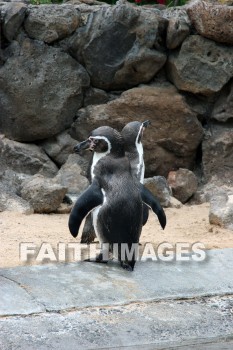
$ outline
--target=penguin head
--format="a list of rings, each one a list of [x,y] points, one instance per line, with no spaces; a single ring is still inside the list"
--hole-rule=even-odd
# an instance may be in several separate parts
[[[131,122],[125,125],[126,126],[122,129],[121,133],[123,137],[125,142],[126,148],[134,147],[141,143],[143,135],[144,130],[152,123],[148,120],[143,122],[135,121]]]
[[[74,147],[74,152],[78,153],[82,150],[86,149],[97,153],[106,153],[106,154],[110,153],[117,156],[124,156],[124,140],[121,134],[116,130],[108,126],[102,126],[92,131],[87,140],[84,141],[78,144]]]

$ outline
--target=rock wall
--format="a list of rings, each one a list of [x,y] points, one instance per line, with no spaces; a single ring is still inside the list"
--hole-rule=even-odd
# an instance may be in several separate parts
[[[77,195],[88,184],[84,174],[89,159],[71,154],[74,144],[86,137],[97,126],[107,124],[120,130],[129,121],[150,119],[152,123],[144,138],[146,169],[146,176],[162,175],[166,177],[170,171],[186,168],[195,171],[199,169],[199,183],[214,181],[218,184],[233,187],[233,78],[232,6],[215,5],[200,0],[196,0],[183,7],[160,10],[155,7],[139,7],[120,0],[116,6],[102,5],[71,4],[34,6],[18,2],[0,2],[1,47],[0,52],[0,175],[2,183],[0,189],[2,202],[0,210],[4,210],[12,196],[20,209],[24,200],[28,212],[28,205],[37,201],[30,198],[37,189],[26,195],[26,187],[30,189],[29,183],[38,185],[42,194],[43,178],[50,195],[56,190],[55,198],[63,198],[66,191]],[[37,211],[38,203],[31,207]],[[44,211],[40,204],[40,212]]]

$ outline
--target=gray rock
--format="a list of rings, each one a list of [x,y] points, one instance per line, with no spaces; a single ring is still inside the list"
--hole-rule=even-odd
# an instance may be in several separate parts
[[[7,169],[0,173],[0,181],[5,188],[8,188],[16,194],[19,194],[21,190],[21,186],[23,182],[31,177],[31,175],[26,174],[17,172],[11,169]]]
[[[85,159],[84,159],[78,155],[74,154],[73,154],[68,157],[68,158],[65,164],[63,165],[54,179],[55,182],[67,188],[68,189],[68,193],[75,194],[79,195],[82,192],[88,187],[89,183],[87,179],[84,175],[83,167],[82,166],[84,162],[85,164]]]
[[[0,212],[5,211],[9,211],[20,212],[24,214],[32,214],[34,211],[31,205],[25,200],[21,198],[8,187],[3,186],[0,182]]]
[[[160,44],[161,38],[161,33],[165,31],[167,20],[159,16],[155,11],[145,10],[141,10],[128,3],[119,3],[115,6],[109,7],[103,7],[98,11],[91,14],[88,18],[86,25],[77,29],[75,34],[71,38],[68,44],[68,48],[76,59],[85,66],[91,78],[91,82],[93,86],[104,90],[125,89],[143,83],[150,81],[166,62],[166,55]]]
[[[3,19],[3,34],[8,41],[12,41],[17,35],[21,26],[22,26],[25,16],[27,7],[24,3],[18,2],[16,3],[13,2],[6,4],[2,7],[1,11]]]
[[[207,183],[199,185],[198,189],[192,198],[190,202],[190,204],[194,204],[194,205],[203,203],[210,202],[212,197],[216,194],[217,194],[221,191],[230,195],[233,193],[233,187],[229,186],[227,186],[221,182],[221,180],[214,178],[212,180]]]
[[[20,142],[10,140],[2,136],[0,139],[0,157],[1,171],[10,170],[16,172],[25,174],[32,175],[39,173],[45,176],[52,177],[57,173],[58,169],[56,166],[42,150],[37,146],[33,144],[18,143]]]
[[[168,83],[164,85],[156,84],[131,89],[123,93],[121,97],[104,105],[92,106],[80,110],[77,119],[73,125],[72,132],[73,137],[81,141],[87,138],[91,130],[102,125],[109,125],[121,130],[126,123],[135,120],[151,120],[151,125],[146,131],[146,136],[143,141],[145,150],[144,154],[146,166],[146,177],[158,174],[166,177],[169,171],[175,167],[192,168],[196,157],[196,150],[202,138],[203,132],[202,128],[195,115],[186,103],[184,98],[180,95],[175,87]]]
[[[232,120],[233,116],[233,82],[230,83],[224,87],[219,97],[214,105],[213,112],[212,110],[211,118],[221,122],[225,122],[230,119]]]
[[[165,178],[166,177],[160,176],[153,176],[155,177],[145,179],[144,182],[145,187],[149,189],[152,193],[154,196],[158,198],[160,202],[163,207],[169,207],[171,196],[171,191],[169,187]]]
[[[73,149],[76,144],[77,144],[77,140],[75,140],[71,137],[67,131],[65,131],[53,137],[39,143],[39,144],[43,149],[48,156],[57,164],[61,166],[66,162],[70,154],[73,153]]]
[[[185,93],[185,99],[190,108],[197,114],[198,119],[202,122],[206,123],[206,120],[208,120],[212,112],[213,106],[214,105],[217,98],[216,94],[214,94],[209,96],[190,94],[192,93]]]
[[[18,51],[15,47],[12,55],[0,70],[0,79],[1,83],[0,96],[0,127],[3,133],[8,137],[19,141],[28,142],[41,139],[45,139],[57,134],[66,129],[71,125],[76,111],[81,107],[83,98],[83,88],[89,86],[89,76],[83,67],[67,54],[63,52],[59,49],[48,46],[41,42],[27,39],[22,41]]]
[[[168,175],[168,183],[172,190],[173,196],[178,199],[181,203],[186,203],[197,190],[198,186],[198,182],[196,177],[194,173],[191,171],[187,169],[182,169],[182,168],[176,171],[171,171]]]
[[[213,194],[211,198],[210,203],[209,221],[211,224],[218,225],[225,228],[233,230],[233,191],[232,193],[228,195],[227,193],[223,191],[219,191],[219,193]]]
[[[178,89],[198,94],[208,95],[220,91],[224,85],[228,82],[233,75],[233,51],[232,47],[228,47],[197,35],[191,35],[184,41],[179,52],[174,53],[169,56],[167,67],[168,78],[175,84]]]
[[[57,209],[56,209],[55,213],[58,214],[69,214],[71,212],[73,205],[71,204],[65,203],[61,203]]]
[[[192,23],[199,34],[212,40],[219,42],[226,43],[232,45],[233,43],[233,29],[232,25],[233,17],[233,8],[225,5],[226,0],[221,2],[224,4],[214,4],[200,0],[196,0],[191,2],[187,8],[187,12],[189,16]]]
[[[189,35],[190,31],[189,25],[184,21],[182,21],[176,18],[171,18],[169,21],[168,27],[167,29],[166,44],[167,48],[172,49],[174,49],[180,46],[187,36]]]
[[[67,188],[56,183],[55,183],[53,179],[46,178],[41,175],[35,175],[29,180],[24,182],[22,186],[21,194],[22,198],[29,202],[29,203],[33,208],[36,213],[50,213],[55,211],[60,206],[67,191]]]
[[[43,41],[47,43],[51,43],[57,40],[63,39],[68,36],[76,30],[80,24],[80,13],[76,10],[74,6],[67,4],[49,4],[51,5],[37,6],[33,6],[29,7],[28,11],[28,15],[25,21],[25,29],[30,38]]]
[[[233,132],[232,123],[222,123],[212,122],[207,130],[205,139],[203,141],[202,146],[202,150],[203,154],[202,159],[203,169],[206,182],[213,181],[218,182],[218,186],[219,184],[225,185],[232,186],[233,182],[232,170],[233,158]]]
[[[169,203],[169,207],[178,209],[182,208],[183,204],[177,199],[175,197],[171,196],[170,199]]]
[[[0,49],[0,66],[2,66],[5,62],[6,58],[5,60],[5,56],[4,53],[2,49]],[[0,26],[1,24],[1,18],[0,20]]]
[[[172,6],[170,7],[166,7],[164,11],[161,11],[161,15],[165,18],[169,20],[172,19],[176,19],[186,23],[190,28],[191,26],[191,22],[189,17],[187,13],[187,10],[186,6]]]
[[[103,104],[108,102],[110,98],[108,94],[103,90],[95,88],[91,88],[86,91],[84,101],[84,107],[88,106],[89,105],[94,105]]]

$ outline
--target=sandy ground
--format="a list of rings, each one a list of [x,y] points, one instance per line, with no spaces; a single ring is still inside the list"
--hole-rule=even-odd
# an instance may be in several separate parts
[[[53,250],[54,254],[48,256],[50,257],[55,256],[55,261],[58,261],[58,252],[67,249],[66,257],[60,253],[60,261],[74,261],[74,249],[69,249],[68,244],[80,241],[80,235],[76,240],[71,236],[67,227],[68,215],[64,214],[57,214],[43,215],[39,214],[25,215],[19,213],[7,212],[2,212],[0,215],[0,267],[9,267],[28,264],[34,264],[52,262],[48,259],[41,262],[36,260],[40,251],[43,243],[49,243]],[[144,244],[148,242],[152,243],[154,247],[158,246],[161,242],[168,242],[174,245],[178,242],[186,242],[192,244],[196,242],[201,242],[205,244],[206,249],[223,248],[233,248],[233,231],[210,225],[208,220],[209,204],[205,204],[192,206],[184,206],[180,209],[165,209],[167,217],[167,225],[164,231],[160,228],[156,215],[150,214],[149,220],[143,230],[140,242]],[[22,260],[22,249],[20,254],[20,243],[22,248],[22,243],[30,243],[35,244],[35,253],[31,255],[31,259],[25,263]],[[51,250],[41,250],[44,254],[50,254]],[[49,245],[43,245],[45,249]],[[58,247],[58,245],[59,243],[63,243]]]

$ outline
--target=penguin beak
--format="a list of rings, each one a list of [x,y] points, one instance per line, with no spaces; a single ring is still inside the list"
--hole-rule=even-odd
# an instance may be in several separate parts
[[[89,150],[91,147],[91,141],[92,140],[88,139],[82,142],[77,144],[74,148],[75,149],[73,149],[75,153],[79,153],[83,150]]]
[[[75,153],[79,153],[84,150],[87,150],[94,151],[95,148],[97,143],[98,143],[98,140],[93,139],[95,138],[89,137],[88,139],[78,144],[74,147],[74,151]]]
[[[147,120],[142,123],[144,128],[147,128],[150,124],[151,126],[151,124],[150,120]]]

